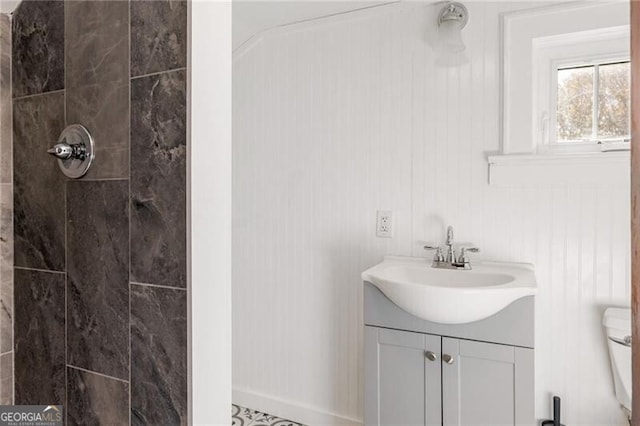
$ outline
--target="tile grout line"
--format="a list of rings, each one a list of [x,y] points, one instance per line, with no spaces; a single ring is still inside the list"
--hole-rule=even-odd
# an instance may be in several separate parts
[[[68,316],[67,312],[68,302],[69,273],[64,278],[64,362],[65,366],[64,371],[64,405],[66,409],[63,412],[66,422],[69,423],[69,377],[67,365],[69,365],[69,346],[67,328],[68,330]],[[66,178],[63,182],[64,188],[64,270],[69,272],[69,240],[67,223],[69,222],[69,206],[67,202],[69,187]],[[63,26],[63,38],[62,42],[64,59],[64,126],[67,127],[67,55],[66,50],[67,34],[67,29],[66,8],[62,2],[63,10],[62,18]]]
[[[9,67],[9,82],[8,86],[9,94],[9,129],[10,139],[9,143],[10,149],[10,173],[11,195],[10,206],[11,204],[11,218],[10,223],[12,239],[11,258],[11,291],[12,299],[11,338],[11,348],[13,353],[11,356],[12,365],[11,370],[11,405],[15,404],[15,323],[15,272],[14,268],[15,256],[14,244],[15,246],[14,205],[14,172],[13,155],[14,151],[13,140],[13,109],[14,105],[13,98],[13,50],[12,46],[13,40],[13,19],[12,15],[8,15],[9,26],[8,35],[8,47],[9,53],[8,57]]]
[[[175,287],[164,285],[152,284],[135,282],[131,281],[130,284],[132,285],[148,287],[153,287],[157,288],[174,290],[183,291],[187,291],[187,288]]]
[[[131,99],[132,90],[131,67],[131,2],[128,2],[127,12],[128,14],[128,56],[127,60],[128,68],[127,72],[128,80],[128,119],[129,123],[128,130],[128,187],[127,202],[128,210],[128,246],[129,250],[128,257],[128,288],[129,292],[128,296],[129,310],[128,333],[129,353],[129,403],[128,416],[129,425],[132,425],[132,395],[133,391],[132,378],[132,335],[131,331],[132,325],[132,314],[131,303],[132,295],[131,276],[132,274],[131,261],[132,254],[131,249],[131,223],[132,219],[131,204],[131,188],[132,168],[131,154],[132,150],[131,131],[132,114]]]
[[[65,418],[65,422],[68,423],[68,416],[69,408],[68,403],[69,399],[68,372],[69,359],[68,350],[68,295],[69,277],[66,273],[64,284],[64,295],[65,299],[64,306],[64,334],[65,356],[65,382],[64,386],[65,392],[65,405],[63,408],[63,414]],[[67,67],[68,63],[67,58],[67,48],[66,44],[68,40],[67,35],[67,18],[66,20],[67,6],[63,3],[63,39],[62,43],[63,51],[63,59],[64,63],[63,67],[64,95],[64,124],[66,129],[67,123],[67,103],[68,97],[67,90]],[[68,272],[68,186],[67,181],[66,177],[64,181],[64,229],[65,271]]]
[[[101,373],[90,370],[83,368],[70,364],[66,364],[66,367],[78,370],[83,372],[92,374],[106,378],[118,381],[124,383],[129,384],[129,381],[119,378],[111,376]]]
[[[12,101],[20,101],[25,99],[52,94],[60,93],[65,91],[65,88],[61,88],[63,89],[58,89],[50,91],[32,94],[13,98]]]
[[[68,402],[68,355],[67,332],[67,296],[68,276],[65,276],[64,286],[65,302],[64,308],[65,312],[64,313],[65,322],[64,326],[64,330],[65,338],[64,336],[65,352],[65,386],[64,384],[65,392],[65,403],[63,413],[67,422]]]
[[[135,76],[130,77],[131,80],[144,78],[147,77],[157,76],[162,74],[175,72],[182,71],[186,71],[188,67],[179,67],[181,68],[169,69],[155,72],[141,75]]]
[[[50,273],[59,274],[65,274],[66,276],[66,272],[62,271],[58,271],[48,270],[36,268],[27,267],[19,266],[14,265],[14,269],[29,271],[36,272]]]
[[[65,420],[68,421],[67,417],[68,409],[68,370],[67,366],[69,361],[68,356],[68,331],[67,333],[68,326],[67,315],[68,303],[68,283],[69,279],[68,274],[65,273],[64,286],[64,338],[65,360],[65,382],[64,386],[65,392],[65,403],[63,411],[63,415],[65,416]],[[65,182],[65,255],[65,270],[68,270],[67,263],[67,221],[67,186]],[[66,108],[66,96],[65,98],[65,110]]]
[[[119,178],[113,177],[115,178],[82,178],[81,182],[109,182],[126,181],[130,179],[126,178]]]

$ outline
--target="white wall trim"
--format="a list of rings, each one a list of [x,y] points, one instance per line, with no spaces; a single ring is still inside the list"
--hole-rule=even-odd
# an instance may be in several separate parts
[[[319,410],[319,409],[299,404],[294,401],[277,398],[254,392],[233,388],[233,403],[240,406],[250,408],[254,410],[271,414],[282,418],[301,423],[314,426],[363,426],[362,420],[345,417]]]
[[[583,185],[629,185],[630,173],[630,151],[623,152],[587,153],[548,155],[501,155],[488,157],[489,169],[489,184],[497,186],[544,185],[564,184]]]
[[[235,61],[256,47],[267,37],[273,37],[295,32],[304,31],[320,26],[353,20],[363,19],[384,13],[388,13],[389,8],[399,8],[415,7],[415,5],[409,6],[406,2],[396,1],[361,8],[339,13],[301,21],[295,22],[266,29],[255,34],[235,49],[233,51],[233,60]]]
[[[230,425],[231,389],[231,161],[232,146],[231,131],[231,2],[190,1],[190,35],[188,93],[189,141],[188,208],[191,298],[189,316],[191,330],[189,342],[191,349],[190,379],[191,425]]]

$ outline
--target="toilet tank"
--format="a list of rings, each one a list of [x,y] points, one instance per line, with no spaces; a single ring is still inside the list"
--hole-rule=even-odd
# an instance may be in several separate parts
[[[613,341],[612,338],[622,341],[626,337],[631,335],[631,310],[627,308],[607,308],[604,314],[603,324],[606,330],[611,365],[611,369],[614,382],[616,396],[621,405],[630,411],[631,407],[632,381],[631,347]]]

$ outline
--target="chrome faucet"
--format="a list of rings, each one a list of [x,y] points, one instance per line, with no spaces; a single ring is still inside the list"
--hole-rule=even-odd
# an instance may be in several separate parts
[[[476,253],[480,251],[477,247],[461,247],[459,256],[456,256],[453,240],[454,240],[454,233],[452,225],[447,227],[445,244],[447,252],[445,257],[442,252],[442,248],[438,246],[424,246],[424,250],[435,250],[435,254],[431,265],[433,268],[454,269],[461,269],[468,270],[472,269],[468,255],[469,252]]]
[[[447,248],[446,262],[451,263],[451,264],[456,262],[456,258],[454,249],[453,248],[453,239],[454,237],[453,233],[453,229],[452,225],[447,227],[446,236],[446,240],[445,244]]]

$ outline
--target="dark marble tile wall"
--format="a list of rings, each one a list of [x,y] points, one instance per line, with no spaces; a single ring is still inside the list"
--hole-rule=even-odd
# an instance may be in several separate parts
[[[140,285],[131,285],[131,333],[132,369],[131,378],[132,386],[131,409],[132,413],[131,420],[134,425],[160,424],[187,425],[187,296],[185,290],[163,288]]]
[[[90,131],[96,142],[96,160],[87,174],[88,179],[111,178],[128,178],[129,172],[129,39],[128,35],[129,5],[127,1],[70,1],[66,3],[65,12],[66,92],[67,96],[66,103],[67,124],[81,123]]]
[[[129,384],[125,381],[113,379],[90,372],[80,370],[69,366],[67,372],[68,404],[66,425],[125,425],[129,423]]]
[[[12,65],[13,97],[19,97],[47,92],[64,88],[64,8],[65,2],[56,0],[43,1],[39,0],[28,0],[21,3],[13,14],[12,23]]]
[[[161,0],[163,1],[131,1],[131,76],[137,76],[186,67],[187,51],[187,5],[186,1]]]
[[[128,180],[93,181],[67,181],[67,249],[68,265],[67,298],[67,362],[72,365],[122,379],[129,380],[129,257]]]
[[[56,163],[46,151],[64,128],[64,92],[55,92],[14,100],[13,116],[14,208],[14,261],[16,266],[59,271],[65,271],[65,203],[64,184],[65,180]]]
[[[65,404],[65,274],[40,271],[27,270],[16,268],[14,281],[15,285],[15,321],[14,325],[15,403],[19,405]]]
[[[131,95],[132,108],[131,121],[131,156],[132,160],[131,181],[131,250],[131,273],[133,282],[157,284],[186,288],[186,92],[185,71],[180,70],[132,80]]]
[[[15,389],[16,403],[65,403],[68,424],[187,424],[186,172],[186,89],[187,3],[183,1],[31,0],[22,3],[13,16],[13,128],[15,259]],[[97,146],[96,158],[89,173],[81,180],[66,180],[46,151],[57,139],[65,124],[81,123],[92,132]],[[0,399],[3,391],[0,356]]]

